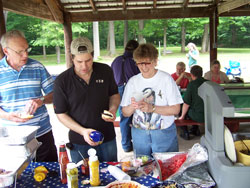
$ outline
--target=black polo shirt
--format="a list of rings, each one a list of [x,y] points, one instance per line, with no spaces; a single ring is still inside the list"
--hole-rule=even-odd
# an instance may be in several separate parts
[[[55,114],[66,113],[77,122],[81,125],[86,128],[92,128],[98,130],[104,134],[104,142],[110,141],[115,138],[115,133],[113,123],[109,122],[105,122],[101,117],[102,112],[109,109],[109,102],[110,96],[118,93],[118,89],[114,79],[113,73],[112,69],[108,65],[94,62],[93,65],[93,71],[88,85],[85,81],[75,74],[74,67],[72,67],[59,75],[55,81],[54,86],[53,99]],[[87,144],[82,136],[74,131],[70,130],[69,133],[69,138],[70,142],[77,144]]]

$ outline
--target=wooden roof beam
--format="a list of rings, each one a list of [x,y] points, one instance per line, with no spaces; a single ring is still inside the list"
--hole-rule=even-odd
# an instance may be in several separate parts
[[[93,12],[97,12],[97,10],[93,1],[94,0],[89,0],[89,2],[92,8]]]
[[[47,5],[50,11],[53,16],[55,21],[60,23],[64,23],[63,14],[63,13],[59,8],[56,2],[55,1],[57,0],[45,0],[45,2]]]
[[[126,0],[122,0],[122,3],[123,11],[127,10],[126,9]]]
[[[153,0],[153,8],[156,9],[157,7],[157,0]]]
[[[220,4],[218,7],[218,14],[223,14],[221,13],[227,12],[242,6],[250,3],[250,0],[231,0]]]
[[[36,1],[29,1],[17,0],[13,1],[7,0],[2,0],[4,10],[11,11],[20,14],[28,16],[32,16],[37,18],[44,19],[52,21],[55,21],[50,11],[48,11],[48,7],[44,4],[35,2]]]
[[[187,8],[189,1],[190,0],[184,0],[183,3],[183,8]]]
[[[183,12],[182,8],[176,9],[178,8],[171,8],[167,9],[160,9],[152,12],[152,9],[146,9],[128,10],[127,8],[127,14],[123,14],[118,10],[110,11],[110,14],[106,14],[105,11],[99,11],[98,14],[94,14],[91,12],[74,12],[74,14],[71,14],[72,22],[82,22],[103,21],[110,21],[121,20],[125,20],[156,19],[177,18],[184,18],[207,17],[211,14],[209,9],[205,10],[201,8],[190,8]],[[112,15],[117,15],[115,16]]]

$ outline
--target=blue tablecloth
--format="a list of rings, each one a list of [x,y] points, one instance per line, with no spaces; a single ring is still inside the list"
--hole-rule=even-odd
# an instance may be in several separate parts
[[[21,175],[21,176],[18,180],[17,178],[16,187],[19,188],[50,188],[67,188],[67,184],[62,184],[60,180],[60,174],[59,163],[55,162],[34,162],[29,164],[29,165]],[[37,166],[45,166],[48,170],[50,172],[47,176],[46,179],[41,182],[36,182],[33,177],[34,174],[33,171]],[[160,182],[157,179],[150,176],[144,176],[142,177],[132,177],[132,181],[133,180],[148,187]],[[113,176],[108,173],[110,172],[100,172],[101,185],[99,186],[104,186],[116,180]],[[83,185],[82,186],[81,181],[85,179],[89,179],[89,177],[81,174],[80,169],[79,170],[79,187],[88,187],[91,185]],[[101,163],[100,166],[100,170],[107,167],[109,165],[106,163]],[[11,187],[14,187],[14,183],[13,186]]]

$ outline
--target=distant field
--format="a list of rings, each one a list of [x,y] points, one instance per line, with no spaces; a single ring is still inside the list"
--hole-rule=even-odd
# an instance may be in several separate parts
[[[225,67],[229,67],[229,61],[231,60],[240,62],[242,70],[242,74],[241,76],[245,82],[250,82],[250,74],[248,74],[250,67],[250,48],[218,48],[218,59],[221,63],[221,70],[225,72]],[[177,62],[182,61],[187,63],[187,60],[185,54],[180,52],[181,48],[179,47],[168,47],[167,50],[169,52],[166,56],[160,55],[159,58],[158,68],[170,73],[175,72],[175,66]],[[36,56],[29,56],[32,58],[37,60],[41,62],[46,66],[65,66],[65,55],[61,53],[61,63],[57,64],[56,54],[52,55],[49,55],[44,59],[42,55]],[[101,56],[96,61],[109,64],[110,65],[115,57],[123,53],[123,48],[116,49],[116,55],[113,57],[107,56],[108,52],[105,50],[101,50]],[[207,72],[210,68],[210,64],[209,53],[201,53],[199,59],[198,64],[203,67],[203,72]],[[161,52],[163,50],[161,47]]]

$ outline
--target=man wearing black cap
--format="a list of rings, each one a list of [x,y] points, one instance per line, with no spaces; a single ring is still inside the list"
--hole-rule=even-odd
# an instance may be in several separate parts
[[[113,62],[111,66],[113,70],[116,83],[117,83],[120,96],[122,98],[125,86],[128,80],[133,76],[139,73],[141,73],[140,72],[134,60],[133,59],[133,51],[139,46],[138,42],[134,40],[130,40],[126,45],[124,54],[120,56],[117,57]],[[124,117],[121,110],[121,107],[119,107],[120,121],[120,128],[122,137],[122,141],[121,141],[124,152],[128,152],[132,151],[132,147],[131,138],[132,140],[131,133],[131,129],[130,125],[132,124],[132,116],[130,117]]]
[[[120,98],[117,86],[115,82],[112,69],[108,65],[100,63],[93,62],[93,46],[89,39],[85,38],[77,38],[71,42],[71,51],[73,63],[73,67],[60,74],[57,78],[54,85],[54,97],[53,101],[54,105],[54,109],[60,122],[70,129],[69,134],[69,139],[73,146],[70,152],[72,160],[75,163],[82,160],[81,154],[86,159],[88,156],[87,152],[89,148],[93,147],[97,150],[97,155],[100,161],[117,161],[117,149],[113,122],[116,117],[116,112],[120,102]],[[96,130],[100,132],[104,135],[104,140],[102,144],[93,141],[90,137],[90,133]],[[104,110],[108,110],[113,116],[113,118],[102,118],[102,114]]]

